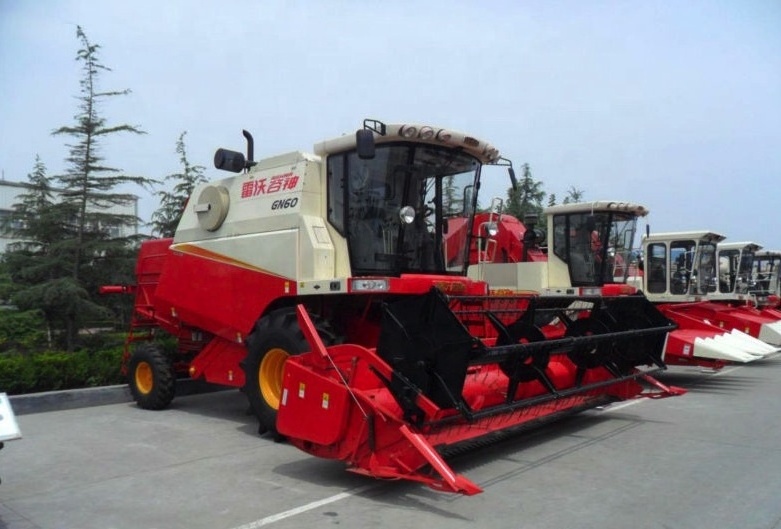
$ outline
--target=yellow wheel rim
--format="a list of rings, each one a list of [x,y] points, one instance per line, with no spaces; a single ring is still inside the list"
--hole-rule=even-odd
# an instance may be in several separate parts
[[[280,402],[283,370],[283,366],[289,355],[285,349],[275,348],[268,351],[263,358],[259,367],[259,384],[261,393],[266,403],[272,408],[278,410]]]
[[[146,395],[152,391],[154,385],[153,378],[153,371],[151,365],[147,362],[140,362],[136,367],[134,377],[135,381],[135,385],[139,392]]]

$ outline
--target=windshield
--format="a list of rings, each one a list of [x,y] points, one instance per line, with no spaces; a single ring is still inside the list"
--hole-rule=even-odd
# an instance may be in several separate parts
[[[693,280],[690,287],[690,294],[697,295],[704,295],[710,292],[716,292],[716,245],[713,243],[699,243],[699,251],[692,274]]]
[[[705,295],[716,290],[716,247],[714,243],[691,240],[677,240],[670,243],[670,290],[671,294],[690,295]]]
[[[719,251],[719,292],[724,293],[746,294],[749,290],[749,282],[751,275],[753,260],[753,253],[747,250],[730,249]]]
[[[769,255],[755,256],[753,263],[753,269],[752,278],[755,285],[754,287],[757,292],[781,293],[781,277],[779,277],[779,266],[781,263],[781,256]]]
[[[475,158],[450,148],[410,143],[377,145],[374,158],[362,161],[355,152],[329,156],[329,221],[347,237],[352,270],[354,275],[417,273],[464,273],[472,219],[476,201],[476,186],[481,165]]]
[[[636,258],[632,250],[634,241],[637,218],[631,214],[611,212],[597,212],[593,213],[576,213],[556,215],[553,222],[554,236],[554,252],[569,265],[572,286],[599,286],[609,283],[625,283],[631,262]]]
[[[653,243],[648,246],[649,260],[647,266],[647,288],[649,293],[665,293],[669,279],[669,293],[676,295],[703,295],[716,290],[716,244],[709,242],[704,242],[691,239],[682,239],[669,241],[669,266],[666,252],[667,244],[663,242]]]

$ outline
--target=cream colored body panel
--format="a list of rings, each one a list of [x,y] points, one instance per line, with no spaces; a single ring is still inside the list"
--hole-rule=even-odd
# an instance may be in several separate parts
[[[349,259],[340,260],[337,274],[337,246],[340,255],[347,255],[346,240],[327,224],[325,212],[326,208],[325,173],[321,157],[300,152],[294,152],[261,161],[248,172],[198,186],[194,191],[181,220],[174,239],[174,245],[189,244],[249,266],[302,283],[325,281],[329,284],[336,278],[350,276]],[[227,190],[227,199],[224,203],[213,199],[215,189]],[[214,212],[224,207],[224,219],[215,229]]]

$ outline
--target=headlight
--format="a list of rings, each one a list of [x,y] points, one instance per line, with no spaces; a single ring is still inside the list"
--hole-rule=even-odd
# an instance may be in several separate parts
[[[416,215],[415,209],[410,206],[403,206],[399,211],[399,216],[402,223],[407,225],[411,224],[414,220]]]
[[[498,233],[498,226],[496,222],[488,222],[483,224],[484,229],[486,234],[490,237],[495,237]]]
[[[417,128],[414,126],[405,125],[400,129],[399,134],[403,137],[408,139],[410,138],[414,138],[417,134]]]
[[[425,140],[429,140],[433,138],[435,133],[435,132],[432,127],[427,126],[423,126],[425,127],[421,127],[419,134],[420,139]]]

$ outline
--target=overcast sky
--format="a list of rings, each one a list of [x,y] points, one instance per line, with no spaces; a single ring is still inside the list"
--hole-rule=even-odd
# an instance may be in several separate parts
[[[74,57],[80,46],[75,29],[80,24],[92,43],[101,45],[100,61],[113,70],[101,76],[101,90],[132,89],[130,96],[110,99],[101,110],[109,125],[133,124],[148,132],[143,136],[116,136],[102,146],[107,164],[129,173],[158,179],[181,170],[174,145],[184,130],[190,162],[206,166],[209,178],[221,177],[211,164],[217,146],[244,151],[243,127],[254,133],[256,159],[294,150],[311,151],[313,143],[355,131],[366,117],[387,121],[429,123],[470,133],[494,144],[516,167],[528,162],[536,179],[561,200],[571,186],[583,190],[586,200],[624,200],[646,205],[652,231],[714,230],[734,241],[749,240],[781,251],[781,0],[493,1],[424,1],[130,0],[0,0],[0,167],[6,180],[25,181],[38,153],[52,175],[64,171],[68,138],[50,136],[51,130],[73,123],[82,72]],[[492,172],[482,188],[483,195],[504,195],[508,184],[505,173]],[[158,205],[154,195],[138,188],[141,216],[147,221]]]

